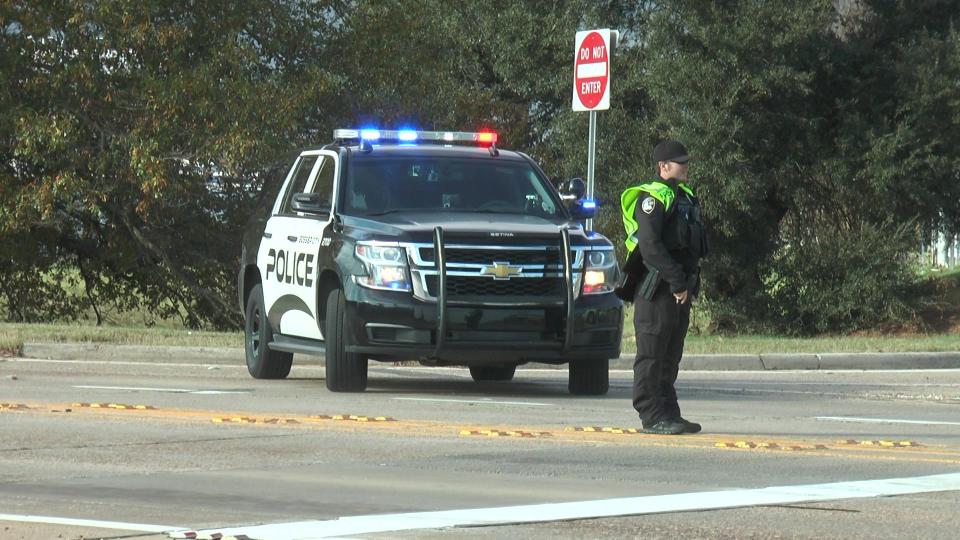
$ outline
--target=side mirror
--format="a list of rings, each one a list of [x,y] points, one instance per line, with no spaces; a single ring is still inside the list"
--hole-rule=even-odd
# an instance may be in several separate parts
[[[568,181],[561,192],[561,196],[564,201],[569,204],[569,211],[573,219],[578,220],[592,219],[595,216],[598,204],[593,200],[584,199],[587,190],[585,181],[580,178],[574,178]]]
[[[586,184],[582,178],[574,178],[569,180],[562,191],[563,198],[566,200],[577,200],[582,198],[586,192]]]
[[[297,193],[293,195],[291,207],[294,211],[307,214],[316,215],[330,215],[330,206],[329,202],[323,201],[319,193]]]

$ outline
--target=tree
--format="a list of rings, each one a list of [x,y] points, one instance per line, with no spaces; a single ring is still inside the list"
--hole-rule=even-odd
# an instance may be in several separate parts
[[[945,143],[956,138],[957,87],[949,82],[957,65],[956,35],[944,2],[928,2],[914,14],[915,4],[859,3],[845,21],[829,2],[726,2],[718,4],[678,0],[653,11],[650,38],[649,86],[661,132],[690,142],[697,159],[693,174],[704,179],[702,188],[716,235],[707,288],[722,325],[799,332],[850,329],[909,315],[906,293],[912,279],[907,254],[913,238],[902,224],[916,222],[928,227],[946,217],[955,220],[958,197],[956,146]],[[866,289],[859,280],[864,260],[844,254],[865,253],[864,246],[877,246],[877,236],[887,239],[887,249],[872,252],[876,262],[893,269],[872,287],[870,297],[842,294]],[[822,302],[845,298],[844,317],[827,316],[835,308]],[[837,275],[828,281],[821,279],[825,273]]]
[[[585,175],[587,115],[570,111],[575,31],[608,27],[622,31],[612,58],[612,109],[598,115],[597,193],[604,207],[594,225],[619,245],[623,237],[618,205],[621,190],[654,174],[649,152],[660,138],[682,139],[694,154],[691,176],[702,196],[712,229],[713,251],[704,268],[706,299],[719,329],[811,332],[857,328],[911,316],[912,251],[919,236],[936,229],[960,232],[960,87],[960,41],[955,4],[947,0],[696,1],[683,0],[454,3],[441,1],[256,0],[235,5],[64,1],[6,3],[0,15],[0,122],[0,302],[10,319],[68,318],[100,305],[143,306],[161,316],[182,316],[189,325],[231,326],[238,322],[233,288],[240,235],[247,217],[270,196],[262,188],[288,164],[279,159],[298,146],[328,142],[332,128],[371,125],[433,129],[496,128],[503,146],[527,152],[556,180]],[[823,308],[831,297],[845,303]]]
[[[184,7],[156,2],[86,2],[78,0],[42,3],[16,2],[0,10],[0,72],[6,82],[0,101],[0,246],[34,245],[9,262],[4,274],[7,310],[21,319],[65,302],[71,312],[109,302],[142,307],[161,316],[181,316],[189,326],[237,324],[240,313],[231,300],[240,235],[255,192],[279,154],[294,148],[308,133],[301,122],[330,91],[330,78],[314,60],[337,19],[325,4],[309,1],[253,1],[232,5],[203,2]],[[58,268],[75,268],[86,285],[86,296],[71,298]]]

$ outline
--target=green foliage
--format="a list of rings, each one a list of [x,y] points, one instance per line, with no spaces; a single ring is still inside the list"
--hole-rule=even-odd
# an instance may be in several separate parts
[[[875,266],[855,257],[873,236],[851,237],[851,231],[889,231],[888,220],[916,223],[921,232],[944,226],[957,228],[955,200],[960,200],[960,151],[948,142],[958,140],[957,34],[952,23],[958,16],[941,2],[927,2],[918,13],[911,4],[852,2],[839,14],[830,2],[727,2],[720,4],[676,0],[652,15],[650,38],[649,87],[662,133],[688,142],[695,157],[690,176],[699,181],[714,236],[714,256],[705,264],[706,291],[718,329],[769,329],[800,332],[838,330],[911,315],[906,305],[894,303],[883,315],[878,304],[852,310],[852,298],[838,307],[834,301],[867,284],[870,298],[895,297],[915,280],[911,273],[902,271],[904,257],[919,246],[919,238],[880,251],[885,269],[869,284],[862,283],[860,273]]]
[[[909,319],[917,306],[912,287],[916,274],[915,261],[905,255],[916,240],[909,226],[887,223],[880,227],[865,224],[840,236],[827,230],[800,243],[781,246],[762,268],[764,284],[770,300],[767,310],[777,324],[775,329],[793,334],[837,333],[872,328]]]
[[[5,82],[0,103],[0,245],[17,253],[3,279],[8,319],[39,320],[76,315],[81,309],[111,303],[147,309],[162,317],[182,317],[188,326],[233,327],[239,320],[232,293],[240,235],[254,201],[252,197],[273,160],[306,139],[302,120],[329,89],[328,78],[314,62],[327,33],[328,9],[316,2],[274,2],[263,0],[230,5],[204,2],[187,6],[155,2],[89,2],[5,3],[0,10],[0,72]],[[66,298],[54,284],[44,283],[40,275],[54,276],[63,268],[80,268],[87,292],[83,298]]]
[[[597,194],[606,206],[594,224],[618,244],[623,243],[617,201],[623,188],[653,175],[650,150],[661,137],[680,138],[692,151],[691,179],[702,196],[712,234],[713,255],[704,263],[705,301],[714,328],[722,330],[836,331],[911,316],[908,303],[878,304],[880,297],[898,298],[913,280],[907,255],[932,229],[960,230],[960,41],[957,10],[949,0],[810,2],[730,0],[500,2],[255,0],[238,3],[96,2],[61,0],[50,2],[5,2],[0,9],[0,168],[0,310],[10,320],[71,319],[91,311],[144,309],[193,327],[233,328],[239,320],[233,292],[240,238],[249,215],[269,198],[260,188],[282,172],[291,149],[326,142],[332,128],[368,124],[444,129],[496,128],[503,146],[529,152],[555,180],[586,176],[587,114],[571,112],[573,37],[576,30],[607,27],[620,30],[620,42],[612,57],[612,108],[598,116]],[[852,290],[862,293],[863,306],[853,310]],[[891,228],[892,222],[915,224],[911,230]]]

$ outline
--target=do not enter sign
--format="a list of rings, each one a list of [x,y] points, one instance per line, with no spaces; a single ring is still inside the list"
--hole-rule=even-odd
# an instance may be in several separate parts
[[[609,109],[610,41],[610,30],[604,29],[577,32],[576,37],[574,71],[573,111],[588,111]]]

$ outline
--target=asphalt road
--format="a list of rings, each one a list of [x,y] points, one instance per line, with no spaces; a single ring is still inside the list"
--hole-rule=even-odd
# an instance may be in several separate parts
[[[200,364],[161,357],[135,361],[0,360],[0,538],[168,538],[200,533],[246,534],[250,538],[699,538],[956,538],[960,504],[960,370],[856,372],[852,371],[682,372],[678,386],[685,417],[704,423],[703,434],[656,437],[629,432],[640,425],[630,407],[630,372],[612,371],[610,394],[597,398],[568,396],[564,370],[520,370],[513,382],[475,384],[466,370],[371,365],[369,390],[361,395],[328,393],[318,366],[297,362],[287,381],[256,381],[241,366]]]

